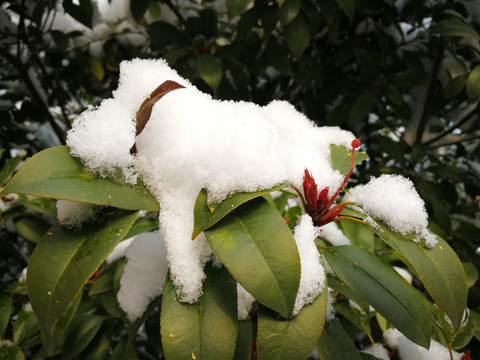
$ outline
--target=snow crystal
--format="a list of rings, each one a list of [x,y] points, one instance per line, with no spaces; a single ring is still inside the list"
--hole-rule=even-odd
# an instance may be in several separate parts
[[[132,237],[132,238],[122,241],[117,245],[109,256],[105,260],[107,264],[108,264],[112,263],[121,258],[126,256],[125,255],[126,251],[135,238],[136,237]]]
[[[57,208],[57,216],[60,224],[65,226],[74,227],[79,227],[83,224],[81,223],[92,220],[100,208],[101,207],[92,204],[76,202],[64,200],[57,200],[56,206]]]
[[[237,302],[238,316],[238,320],[246,320],[249,315],[252,305],[255,300],[255,298],[249,293],[238,283],[237,284]]]
[[[335,222],[331,222],[325,225],[320,228],[321,230],[320,237],[328,241],[331,245],[336,246],[347,245],[351,245],[350,241],[338,227]]]
[[[120,288],[118,292],[117,297],[120,306],[126,313],[130,321],[132,322],[141,317],[144,312],[151,301],[162,293],[168,268],[163,238],[157,233],[145,233],[136,237],[127,249],[125,254],[128,260],[120,281]]]
[[[411,233],[416,233],[415,241],[425,240],[425,244],[430,247],[434,246],[437,242],[436,237],[427,230],[428,220],[428,216],[425,208],[425,204],[416,191],[412,182],[407,178],[397,175],[383,175],[377,178],[373,178],[365,185],[360,185],[350,190],[350,195],[358,205],[362,207],[367,214],[375,218],[386,222],[392,229],[405,235]]]
[[[320,189],[330,187],[332,196],[345,177],[331,167],[329,147],[332,143],[350,148],[354,135],[337,127],[317,127],[287,102],[275,101],[262,108],[252,103],[214,100],[183,79],[162,60],[136,60],[121,63],[119,85],[112,98],[105,101],[97,108],[92,108],[80,116],[69,133],[67,142],[73,154],[81,158],[87,167],[101,174],[109,174],[119,167],[131,182],[133,177],[132,165],[161,205],[160,231],[165,240],[172,280],[182,301],[195,302],[201,294],[202,282],[204,278],[203,267],[211,252],[204,238],[191,239],[193,224],[193,206],[201,188],[207,188],[209,202],[219,202],[235,191],[253,191],[268,188],[288,180],[301,189],[305,167],[310,170]],[[142,133],[135,138],[134,116],[142,103],[164,80],[173,80],[186,87],[169,92],[153,106],[151,116]],[[137,156],[130,155],[130,148],[136,140]]]
[[[388,329],[383,334],[385,340],[390,348],[398,347],[399,355],[402,360],[431,360],[450,359],[449,350],[439,343],[432,339],[428,350],[412,342],[408,339],[396,329]],[[460,360],[461,354],[452,350],[454,360]]]
[[[299,288],[295,302],[293,313],[296,316],[303,306],[312,302],[320,294],[324,287],[325,277],[325,271],[320,261],[320,255],[314,242],[319,233],[319,228],[314,226],[311,217],[307,214],[300,216],[299,224],[295,227],[294,236],[300,257],[301,265],[301,276]]]
[[[373,356],[377,358],[377,359],[386,360],[390,360],[390,357],[388,351],[381,344],[377,343],[370,346],[363,350],[362,351],[362,352]]]
[[[336,298],[332,295],[333,289],[329,288],[328,289],[327,299],[326,316],[326,321],[329,321],[335,318],[335,309],[333,306],[333,304],[336,300]]]

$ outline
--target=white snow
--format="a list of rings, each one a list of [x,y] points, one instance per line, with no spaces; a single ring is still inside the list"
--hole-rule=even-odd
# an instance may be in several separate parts
[[[252,305],[255,300],[255,298],[249,293],[238,283],[237,284],[237,302],[238,316],[238,320],[246,320],[249,315]]]
[[[193,224],[193,206],[200,189],[207,188],[210,202],[220,201],[234,191],[251,191],[268,188],[288,180],[301,189],[305,167],[309,169],[316,180],[319,189],[330,186],[332,196],[344,177],[331,168],[329,147],[331,143],[351,148],[352,134],[337,127],[317,127],[287,102],[275,101],[263,108],[252,103],[213,100],[209,95],[202,93],[181,77],[162,60],[135,60],[121,63],[119,85],[112,99],[107,99],[97,108],[90,109],[74,123],[67,140],[73,154],[80,157],[87,167],[103,175],[112,173],[118,166],[130,182],[133,178],[132,165],[161,204],[160,231],[164,238],[173,281],[182,301],[195,302],[201,294],[204,264],[211,251],[204,238],[191,239]],[[143,132],[135,139],[135,128],[132,124],[136,112],[147,96],[166,80],[173,80],[187,87],[169,92],[153,107],[151,117]],[[128,152],[136,139],[137,155],[135,157]]]
[[[157,233],[143,233],[135,238],[135,239],[126,250],[125,255],[128,260],[120,281],[120,288],[118,292],[117,297],[120,306],[126,313],[130,321],[132,322],[141,317],[144,312],[151,301],[162,293],[168,268],[168,263],[166,259],[166,253],[163,238]]]
[[[320,237],[328,241],[331,245],[336,246],[347,245],[351,245],[350,241],[338,227],[335,222],[331,222],[325,225],[320,228],[321,230]]]
[[[425,204],[416,191],[412,182],[407,178],[397,175],[383,175],[377,178],[373,178],[365,185],[360,185],[350,190],[349,201],[353,198],[357,205],[361,207],[368,215],[376,219],[383,221],[394,230],[406,235],[406,234],[415,233],[415,241],[424,240],[427,246],[432,247],[437,243],[436,237],[427,230],[428,220],[428,216],[425,208]]]
[[[126,251],[135,238],[136,237],[132,237],[132,238],[121,241],[114,249],[106,259],[106,263],[108,264],[112,263],[121,258],[126,256],[125,255]]]
[[[319,228],[314,226],[311,218],[307,213],[300,217],[299,223],[294,230],[294,236],[300,257],[301,265],[301,275],[299,288],[294,306],[293,315],[296,315],[304,305],[311,303],[320,294],[324,287],[325,279],[325,270],[322,265],[320,259],[320,255],[315,244],[315,239],[320,232]]]
[[[385,340],[390,348],[398,347],[399,353],[401,360],[450,360],[449,350],[439,343],[432,339],[428,350],[415,344],[408,339],[396,329],[388,329],[383,334]],[[454,360],[460,360],[461,354],[452,350]]]
[[[93,219],[100,207],[92,204],[76,202],[65,200],[57,200],[56,206],[57,208],[57,217],[61,225],[71,227],[80,227],[82,223]]]
[[[392,268],[397,271],[409,284],[412,284],[413,278],[412,274],[407,270],[403,268],[395,266]]]
[[[362,351],[362,352],[373,356],[377,358],[377,359],[386,360],[390,360],[390,357],[388,351],[384,348],[382,344],[376,343],[372,345],[363,350]]]

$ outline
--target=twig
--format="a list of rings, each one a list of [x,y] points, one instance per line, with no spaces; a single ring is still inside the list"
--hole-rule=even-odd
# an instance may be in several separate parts
[[[430,116],[430,108],[432,100],[435,85],[435,81],[438,77],[441,65],[443,58],[443,49],[441,49],[438,54],[433,67],[430,82],[428,87],[427,94],[423,108],[422,113],[417,130],[416,137],[415,141],[413,145],[420,144],[428,121]]]
[[[448,146],[458,144],[464,142],[466,142],[477,139],[480,139],[480,135],[476,135],[478,136],[474,136],[467,138],[465,138],[454,141],[447,143],[435,145],[428,147],[428,149],[433,149],[438,148],[444,146]]]
[[[480,107],[480,101],[477,105],[470,113],[460,120],[439,133],[435,136],[422,144],[422,145],[427,146],[433,143],[452,132],[452,131],[469,121],[474,115],[478,114],[477,110],[478,111]]]

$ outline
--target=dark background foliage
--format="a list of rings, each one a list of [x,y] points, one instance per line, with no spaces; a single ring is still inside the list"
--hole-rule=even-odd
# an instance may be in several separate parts
[[[320,126],[340,126],[355,133],[370,157],[354,175],[354,181],[363,182],[382,173],[400,174],[412,179],[426,204],[432,229],[447,240],[473,273],[480,267],[480,259],[476,251],[480,244],[479,206],[480,196],[480,5],[480,1],[282,0],[195,1],[151,0],[98,2],[88,0],[55,2],[51,1],[5,0],[0,7],[0,147],[3,151],[0,160],[0,181],[3,185],[21,160],[47,147],[64,143],[66,132],[77,115],[87,107],[109,97],[117,85],[119,62],[134,58],[163,58],[184,77],[216,98],[251,101],[262,105],[276,99],[287,100]],[[18,314],[27,299],[21,284],[16,282],[37,240],[54,220],[55,206],[48,200],[3,198],[0,231],[0,288],[4,294],[15,294],[13,314]],[[117,320],[103,326],[104,337],[121,347],[122,323]],[[16,338],[27,356],[37,350],[40,335],[31,330],[35,337]],[[480,312],[480,288],[477,282],[470,290],[468,308]],[[145,359],[160,351],[152,338],[139,340]],[[149,319],[146,328],[151,337],[158,336],[158,319]],[[5,338],[13,338],[13,320],[7,320]],[[112,312],[108,300],[96,298],[96,305]],[[474,338],[468,347],[476,350],[478,343]],[[87,350],[102,345],[98,338]]]

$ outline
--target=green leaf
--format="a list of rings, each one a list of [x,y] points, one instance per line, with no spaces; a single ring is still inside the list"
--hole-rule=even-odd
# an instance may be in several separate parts
[[[150,5],[151,0],[136,0],[130,2],[130,11],[135,21],[139,22],[143,17]]]
[[[284,26],[290,23],[298,14],[300,10],[300,5],[301,1],[299,0],[287,0],[280,6],[279,19],[281,25]]]
[[[341,324],[338,319],[333,319],[326,322],[323,332],[317,342],[316,347],[321,360],[361,360],[361,357],[352,340]]]
[[[311,304],[304,306],[296,316],[291,319],[287,320],[279,318],[270,309],[260,306],[258,314],[258,328],[257,339],[258,359],[278,360],[283,359],[287,360],[292,359],[306,359],[311,352],[315,344],[322,332],[325,321],[328,291],[325,289]]]
[[[73,17],[77,21],[90,28],[92,28],[92,22],[93,8],[91,9],[88,5],[89,2],[91,6],[91,3],[89,0],[85,0],[81,1],[80,5],[73,4],[72,0],[63,0],[63,7],[66,13]]]
[[[479,278],[479,273],[477,269],[473,263],[467,262],[463,262],[462,264],[466,275],[468,288],[472,287],[478,280]]]
[[[339,221],[342,231],[345,235],[350,241],[352,245],[373,252],[375,248],[375,237],[372,231],[368,225],[359,223],[354,221],[344,220]]]
[[[4,334],[10,320],[12,309],[12,300],[11,296],[0,294],[0,339],[4,338]]]
[[[14,342],[21,346],[22,346],[24,341],[38,333],[39,333],[40,329],[37,319],[35,315],[32,311],[28,311],[24,309],[18,313],[16,321],[14,325],[14,331],[13,338]]]
[[[38,243],[50,226],[49,224],[37,217],[30,216],[32,217],[19,217],[14,220],[14,224],[15,228],[19,235],[20,235],[26,239],[35,243]]]
[[[467,75],[460,75],[456,77],[449,81],[445,88],[445,98],[448,100],[453,98],[460,94],[464,88],[466,84],[467,80]]]
[[[300,280],[300,261],[295,241],[291,232],[282,217],[273,206],[261,197],[250,201],[229,214],[213,227],[205,231],[205,235],[213,250],[235,279],[262,304],[280,313],[283,317],[288,318],[292,312]]]
[[[345,148],[345,147],[332,144],[330,146],[332,168],[339,171],[343,175],[347,175],[350,170],[351,164],[352,151]],[[368,159],[367,152],[355,151],[354,163],[354,167],[364,160]]]
[[[25,360],[25,358],[23,353],[19,346],[11,341],[7,340],[0,340],[0,360]]]
[[[27,285],[29,297],[34,311],[37,316],[43,331],[46,337],[51,337],[54,324],[67,308],[72,303],[92,274],[127,233],[137,217],[137,213],[118,210],[107,215],[104,221],[100,223],[84,225],[80,230],[67,229],[58,224],[52,227],[42,239],[32,255],[28,266]]]
[[[466,89],[467,95],[470,99],[480,97],[480,65],[477,65],[470,73],[467,78],[466,83]]]
[[[128,233],[125,237],[127,239],[134,236],[138,235],[142,233],[149,232],[156,230],[159,226],[159,223],[158,214],[153,212],[152,216],[147,216],[139,218],[132,227]],[[156,215],[154,216],[153,216],[154,213]]]
[[[58,146],[44,150],[30,158],[13,177],[8,183],[1,193],[2,196],[11,193],[27,194],[42,197],[68,200],[121,208],[131,210],[159,210],[158,202],[142,185],[131,186],[118,179],[102,178],[85,171],[81,162],[71,156],[67,146]]]
[[[211,55],[207,55],[203,54],[205,55],[200,55],[197,59],[197,65],[199,73],[201,77],[210,87],[215,93],[217,90],[223,75],[223,72],[221,62],[215,57]]]
[[[349,124],[354,124],[362,120],[368,116],[373,109],[375,102],[375,95],[372,91],[361,95],[357,98],[351,108],[349,113],[348,120]]]
[[[412,239],[404,236],[391,230],[384,224],[377,220],[380,231],[373,229],[381,239],[401,255],[401,260],[406,262],[406,264],[415,270],[417,276],[435,302],[443,309],[454,325],[455,330],[460,324],[466,304],[467,298],[467,282],[463,266],[455,253],[449,245],[441,238],[437,236],[438,244],[432,248],[426,248],[412,241]]]
[[[228,19],[230,20],[239,15],[244,11],[253,0],[227,0],[227,11]]]
[[[289,186],[289,183],[282,183],[270,189],[247,193],[237,193],[233,194],[219,204],[209,205],[207,191],[204,189],[201,190],[197,197],[194,208],[194,228],[192,236],[193,240],[202,232],[213,226],[224,217],[241,205],[253,199],[267,194],[273,191],[279,190]]]
[[[452,339],[451,345],[454,350],[457,350],[466,347],[475,334],[475,324],[473,319],[469,315],[465,322],[461,324],[459,328],[454,335]]]
[[[238,320],[238,333],[236,343],[235,352],[233,360],[251,360],[252,350],[253,333],[252,324],[251,320],[249,318],[245,320]]]
[[[301,12],[288,24],[284,28],[284,33],[285,39],[290,50],[295,57],[300,58],[303,53],[309,45],[311,33],[310,32],[310,28],[307,17]]]
[[[92,57],[90,59],[90,68],[93,74],[97,80],[102,81],[104,77],[105,73],[105,71],[101,62],[101,61],[96,58]]]
[[[472,38],[480,41],[480,34],[468,23],[456,17],[451,18],[442,20],[435,24],[430,28],[431,32],[436,33],[447,36],[454,36]]]
[[[355,12],[355,0],[334,0],[338,3],[349,19],[350,22],[352,22]]]
[[[83,351],[90,343],[94,338],[100,329],[105,317],[99,315],[85,314],[74,318],[71,325],[71,330],[68,334],[65,340],[62,351],[62,360],[72,359]]]
[[[347,303],[343,301],[335,302],[333,305],[335,312],[341,315],[350,321],[354,325],[362,332],[364,333],[373,341],[371,334],[371,328],[369,322],[369,318],[367,315],[363,314],[357,309],[352,307]]]
[[[24,158],[26,156],[17,156],[8,160],[7,160],[5,164],[0,171],[0,186],[3,186],[4,184],[10,177]]]
[[[167,359],[230,359],[234,356],[237,332],[236,284],[225,268],[215,268],[208,263],[205,269],[207,275],[203,288],[203,295],[197,303],[193,304],[182,303],[178,301],[178,296],[168,273],[163,293],[161,312],[161,333],[164,352]]]
[[[329,248],[324,252],[327,261],[339,278],[343,281],[361,297],[371,305],[409,339],[421,346],[428,347],[430,343],[431,325],[430,316],[425,306],[424,299],[420,293],[406,282],[393,268],[376,256],[364,250],[351,246],[338,246]]]
[[[356,293],[342,281],[332,275],[328,275],[327,280],[328,286],[334,290],[340,293],[349,299],[353,301],[363,309],[366,314],[369,309],[369,304],[366,302]]]

